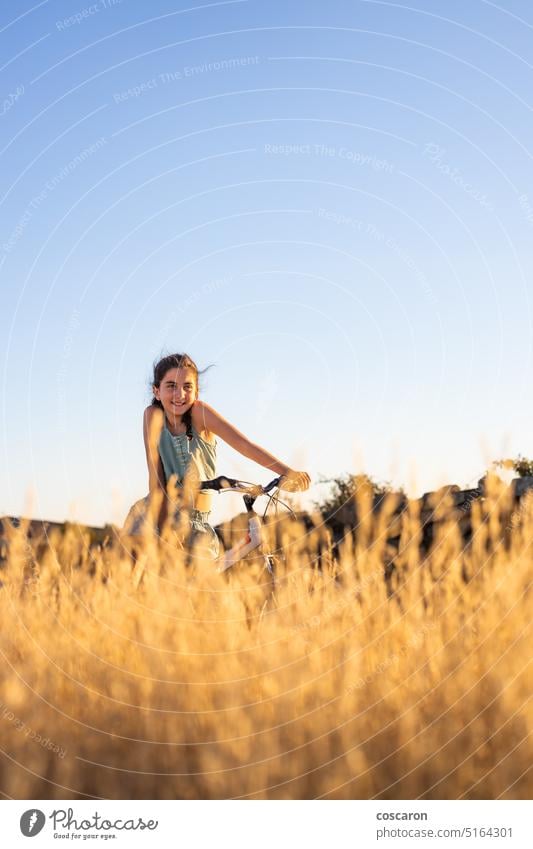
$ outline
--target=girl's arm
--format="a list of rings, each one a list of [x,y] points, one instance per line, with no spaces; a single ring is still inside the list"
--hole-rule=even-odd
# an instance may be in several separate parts
[[[167,507],[166,484],[164,471],[158,448],[160,434],[164,424],[164,412],[156,406],[150,406],[145,409],[143,419],[143,434],[149,477],[149,495],[151,500],[155,493],[163,494],[157,522],[160,531],[167,518]]]
[[[295,471],[261,447],[251,441],[210,406],[203,401],[196,401],[193,408],[193,415],[198,416],[201,425],[197,430],[204,430],[213,432],[241,454],[275,473],[285,478],[281,488],[292,491],[309,489],[310,479],[308,473]]]

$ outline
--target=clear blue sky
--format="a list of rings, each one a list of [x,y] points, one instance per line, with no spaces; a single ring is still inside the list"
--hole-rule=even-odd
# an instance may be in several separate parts
[[[351,2],[317,3],[246,0],[213,4],[134,1],[3,3],[1,14],[0,217],[2,452],[0,512],[100,523],[122,520],[130,503],[146,493],[147,481],[141,430],[153,359],[161,353],[188,351],[201,367],[215,363],[204,380],[203,397],[241,430],[285,461],[313,476],[363,471],[405,486],[414,493],[445,483],[474,484],[491,458],[533,453],[531,262],[533,238],[533,10],[528,2]],[[265,481],[269,474],[221,444],[219,471]],[[219,497],[213,519],[225,512]]]

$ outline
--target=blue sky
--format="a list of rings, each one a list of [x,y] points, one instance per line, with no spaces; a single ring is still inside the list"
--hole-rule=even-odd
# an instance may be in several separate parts
[[[492,458],[531,454],[533,172],[531,144],[533,63],[531,6],[526,2],[434,2],[408,6],[393,2],[280,3],[242,2],[173,4],[168,2],[51,2],[6,4],[1,11],[2,76],[0,200],[2,451],[1,515],[27,513],[59,521],[70,516],[93,524],[122,520],[129,505],[148,487],[141,431],[153,360],[163,353],[187,350],[201,367],[215,364],[203,380],[202,396],[240,429],[283,460],[318,477],[363,471],[418,493],[443,483],[474,484]],[[220,444],[219,471],[266,482],[269,474]],[[239,507],[215,498],[214,521]],[[315,485],[304,505],[324,491]]]

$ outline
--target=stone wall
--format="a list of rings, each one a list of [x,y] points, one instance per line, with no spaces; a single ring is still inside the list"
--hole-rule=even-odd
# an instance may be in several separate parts
[[[436,525],[444,520],[456,519],[465,544],[470,541],[472,532],[471,519],[472,504],[485,498],[485,479],[482,478],[475,489],[462,490],[457,486],[447,486],[433,492],[426,493],[419,499],[414,499],[413,503],[419,512],[422,529],[421,548],[424,554],[429,551],[435,536]],[[408,498],[402,493],[373,496],[372,512],[376,515],[380,513],[387,498],[395,500],[387,526],[387,543],[395,547],[399,545],[402,523],[402,517],[408,506]],[[332,515],[325,518],[325,522],[332,531],[335,544],[339,544],[348,529],[357,531],[359,521],[355,500],[351,499]],[[533,476],[517,478],[510,483],[508,491],[509,519],[526,493],[533,490]]]

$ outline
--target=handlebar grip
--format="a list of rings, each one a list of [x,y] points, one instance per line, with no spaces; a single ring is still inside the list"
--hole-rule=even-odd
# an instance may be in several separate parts
[[[268,493],[270,490],[275,488],[279,486],[281,480],[281,476],[276,478],[264,487],[263,488],[264,493]]]
[[[239,482],[235,479],[228,478],[224,476],[217,477],[217,478],[200,482],[200,490],[210,490],[221,491],[222,489],[229,488],[236,485]]]

